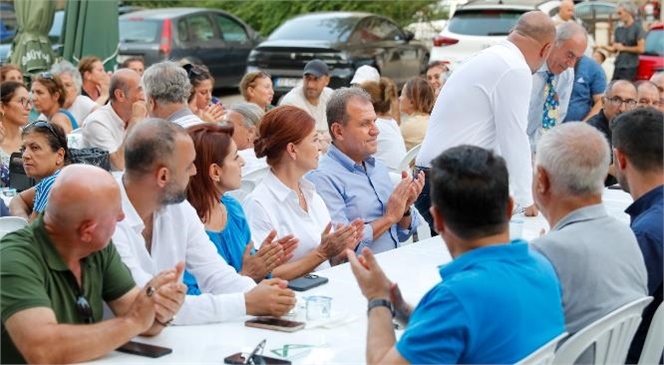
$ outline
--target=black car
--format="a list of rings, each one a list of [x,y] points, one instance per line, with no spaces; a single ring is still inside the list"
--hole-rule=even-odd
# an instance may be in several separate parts
[[[413,33],[402,29],[389,19],[369,13],[351,12],[322,12],[304,15],[288,20],[273,32],[268,39],[256,47],[249,55],[247,62],[247,71],[261,70],[270,74],[273,78],[275,94],[280,95],[287,92],[301,81],[303,68],[308,61],[317,58],[323,60],[330,68],[330,88],[336,88],[349,85],[356,69],[363,65],[370,65],[377,68],[382,76],[388,77],[400,85],[404,84],[408,78],[422,74],[425,70],[429,57],[428,50],[423,44],[413,40]]]
[[[186,59],[192,63],[204,64],[209,68],[215,80],[215,87],[233,87],[238,85],[245,71],[247,55],[262,39],[251,27],[236,17],[224,11],[204,8],[165,8],[139,11],[119,16],[120,46],[118,63],[132,56],[142,56],[147,66],[168,59]]]

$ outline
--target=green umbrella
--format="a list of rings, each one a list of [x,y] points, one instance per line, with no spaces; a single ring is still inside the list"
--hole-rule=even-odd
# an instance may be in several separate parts
[[[101,59],[107,71],[114,70],[119,44],[118,17],[118,0],[68,0],[66,4],[64,24],[62,38],[64,46],[63,51],[63,58],[76,65],[83,56],[96,56]]]
[[[11,63],[20,66],[23,72],[32,74],[42,71],[48,70],[54,61],[54,56],[48,36],[48,33],[52,25],[55,9],[55,2],[51,0],[21,0],[15,2],[15,12],[17,20],[18,28],[17,34],[13,41],[10,56]]]

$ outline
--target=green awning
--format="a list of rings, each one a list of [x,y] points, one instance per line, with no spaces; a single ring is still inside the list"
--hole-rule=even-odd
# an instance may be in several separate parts
[[[83,56],[96,56],[101,59],[107,71],[113,70],[115,66],[119,45],[118,14],[118,0],[67,0],[65,11],[64,26],[62,37],[63,45],[63,58],[76,65]]]
[[[54,61],[54,56],[48,36],[48,33],[52,25],[55,9],[55,2],[52,0],[21,0],[14,3],[17,22],[17,34],[13,41],[10,53],[10,63],[18,65],[22,69],[24,73],[33,74],[42,71],[48,70]]]

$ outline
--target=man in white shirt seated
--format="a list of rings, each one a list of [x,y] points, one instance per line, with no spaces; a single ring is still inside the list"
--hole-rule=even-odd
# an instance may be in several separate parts
[[[123,142],[126,134],[136,122],[145,118],[147,114],[144,95],[140,77],[136,72],[130,69],[120,69],[115,72],[111,78],[109,91],[110,97],[110,102],[92,113],[85,120],[82,128],[83,142],[86,147],[96,147],[109,152],[113,170],[124,170],[124,146]]]
[[[198,296],[188,294],[174,324],[191,325],[218,322],[233,319],[247,314],[280,316],[288,312],[295,304],[294,292],[286,288],[288,282],[278,279],[265,279],[258,285],[249,277],[241,276],[223,260],[206,234],[205,229],[195,210],[185,199],[185,191],[190,177],[196,173],[194,144],[186,131],[178,125],[159,119],[148,119],[138,124],[127,137],[125,151],[125,172],[119,182],[125,219],[117,224],[113,240],[123,261],[130,270],[135,281],[140,287],[163,268],[173,267],[177,262],[184,261],[187,271],[196,278],[202,294]]]
[[[149,115],[151,117],[164,119],[180,125],[185,128],[197,124],[204,123],[201,119],[190,110],[188,103],[188,99],[191,93],[192,88],[189,78],[185,69],[181,67],[176,63],[171,61],[164,61],[152,65],[145,70],[142,79]]]
[[[325,143],[322,150],[326,152],[329,141],[328,125],[326,114],[327,103],[333,91],[331,88],[327,87],[330,81],[329,73],[329,69],[326,63],[318,59],[313,59],[306,64],[303,73],[303,83],[289,91],[280,101],[279,105],[292,105],[300,108],[304,110],[313,117],[316,122],[316,128]]]

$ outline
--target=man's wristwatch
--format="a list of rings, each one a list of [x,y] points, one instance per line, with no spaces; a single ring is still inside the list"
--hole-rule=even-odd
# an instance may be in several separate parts
[[[389,309],[392,316],[393,318],[395,314],[394,309],[392,304],[389,300],[385,299],[373,299],[368,302],[368,304],[367,315],[373,308],[380,307],[385,307]]]

